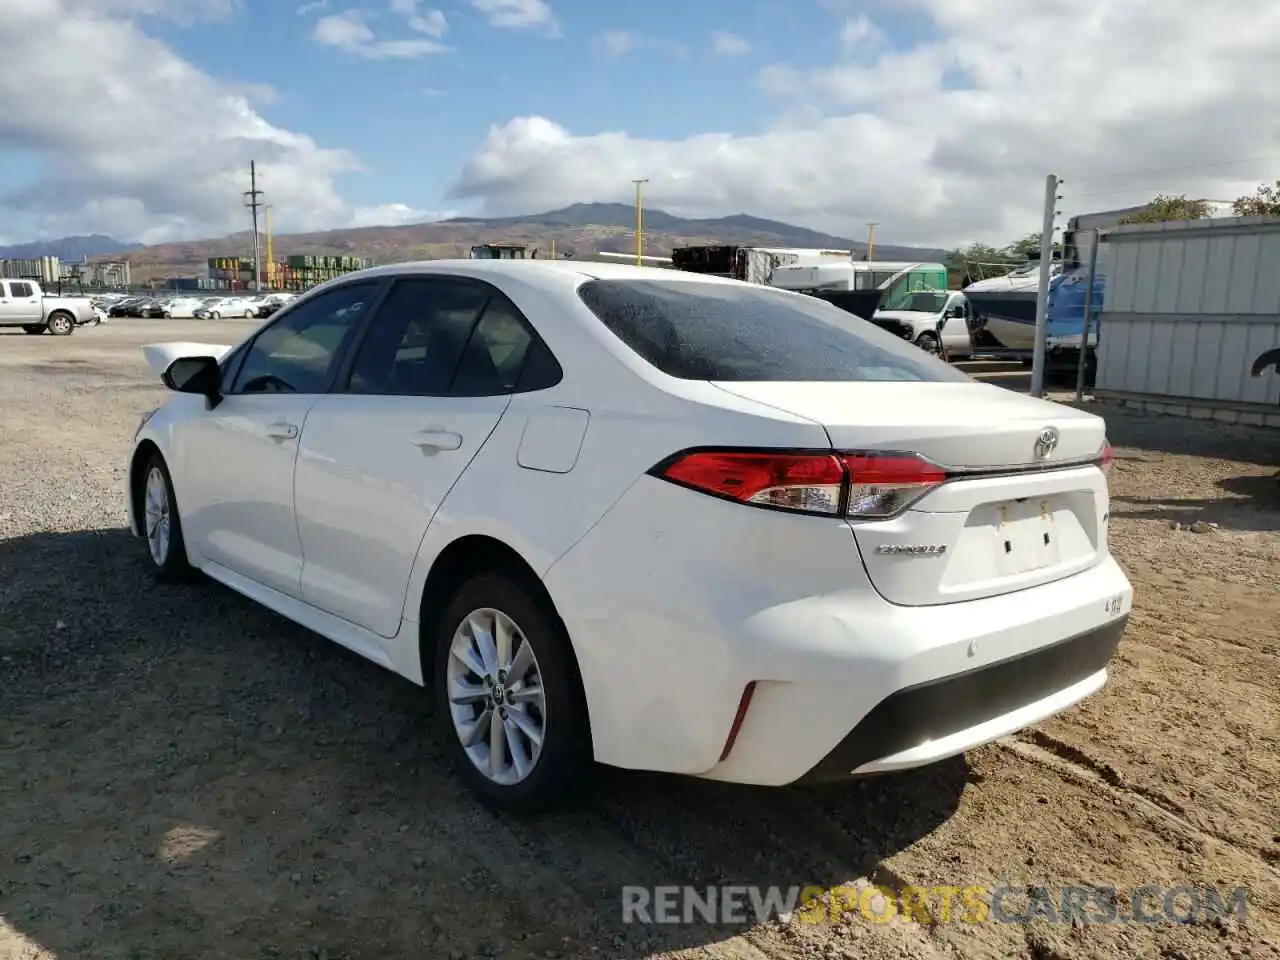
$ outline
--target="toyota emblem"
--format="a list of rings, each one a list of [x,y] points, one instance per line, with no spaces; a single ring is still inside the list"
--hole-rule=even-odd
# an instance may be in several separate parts
[[[1036,459],[1046,459],[1056,448],[1059,441],[1059,434],[1056,428],[1046,427],[1039,433],[1034,446],[1034,455]]]

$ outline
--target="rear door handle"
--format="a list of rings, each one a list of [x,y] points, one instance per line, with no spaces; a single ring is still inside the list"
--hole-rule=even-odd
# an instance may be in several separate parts
[[[428,428],[415,433],[410,442],[426,452],[459,450],[464,439],[461,434],[439,428]]]
[[[300,429],[294,424],[279,422],[270,424],[266,428],[266,434],[269,438],[280,440],[293,439],[297,437]]]

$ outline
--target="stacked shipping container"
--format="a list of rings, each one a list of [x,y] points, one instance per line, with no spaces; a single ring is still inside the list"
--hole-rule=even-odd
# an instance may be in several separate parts
[[[263,263],[261,277],[264,287],[277,290],[299,291],[345,274],[373,266],[373,260],[368,258],[312,255],[296,255],[288,257],[284,263]],[[252,287],[254,276],[254,266],[251,258],[213,257],[208,260],[209,279],[221,289],[247,289]]]

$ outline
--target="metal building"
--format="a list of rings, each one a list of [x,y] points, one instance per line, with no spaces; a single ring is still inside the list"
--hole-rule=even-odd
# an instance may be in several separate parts
[[[1100,331],[1095,396],[1157,412],[1225,421],[1280,427],[1280,372],[1252,378],[1249,371],[1260,354],[1280,346],[1280,218],[1232,218],[1117,226],[1103,232],[1098,264],[1106,283],[1105,303],[1097,315]]]

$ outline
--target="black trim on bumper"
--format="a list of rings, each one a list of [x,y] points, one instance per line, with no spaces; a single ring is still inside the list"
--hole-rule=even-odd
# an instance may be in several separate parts
[[[1048,646],[973,670],[898,690],[880,702],[824,759],[796,782],[801,784],[844,780],[861,765],[907,750],[927,741],[939,739],[1015,710],[1080,681],[1106,666],[1119,644],[1128,622],[1128,614],[1104,626]]]

